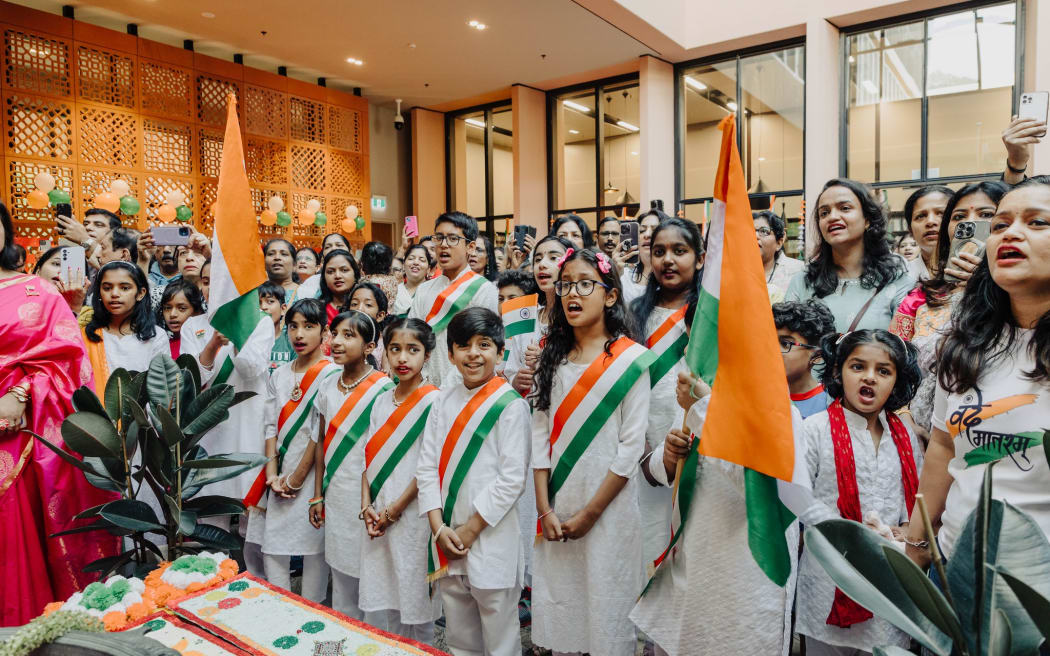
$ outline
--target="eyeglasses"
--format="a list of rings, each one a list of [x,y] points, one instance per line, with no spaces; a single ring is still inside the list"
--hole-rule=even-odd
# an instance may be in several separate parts
[[[432,237],[433,242],[437,245],[439,245],[444,242],[449,246],[454,247],[458,245],[464,238],[462,236],[450,234],[447,235],[439,233],[435,233]]]
[[[560,297],[568,296],[574,287],[579,296],[588,296],[592,294],[597,285],[607,290],[611,288],[609,286],[596,280],[585,279],[580,281],[569,282],[561,281],[555,282],[554,287],[556,295]]]
[[[811,345],[800,343],[794,341],[786,338],[779,339],[780,348],[782,353],[790,353],[793,347],[798,347],[807,350],[815,350],[819,347]]]
[[[765,227],[759,227],[755,229],[755,231],[757,236],[762,237],[767,237],[773,234],[773,233],[769,228]]]

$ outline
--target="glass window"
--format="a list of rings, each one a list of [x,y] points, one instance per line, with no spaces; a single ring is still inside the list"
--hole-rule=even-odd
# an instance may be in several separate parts
[[[595,88],[567,94],[558,98],[554,108],[555,162],[554,160],[556,208],[592,207],[596,205],[596,191],[597,179],[595,162],[596,124],[596,107]]]
[[[717,128],[720,121],[737,110],[737,86],[736,77],[737,63],[735,59],[685,71],[681,77],[680,92],[684,101],[682,105],[685,132],[682,139],[682,160],[684,167],[682,185],[684,199],[711,196],[716,173],[721,143],[721,131]]]
[[[477,218],[482,230],[492,232],[491,219],[513,214],[513,117],[511,106],[495,106],[481,109],[473,109],[449,116],[446,122],[447,138],[449,146],[448,179],[448,204],[450,209],[464,212]]]
[[[492,164],[493,178],[492,201],[494,215],[513,214],[514,210],[513,149],[513,115],[510,107],[498,109],[492,111],[493,135]]]
[[[741,117],[742,147],[741,157],[750,190],[755,193],[764,193],[777,190],[799,189],[803,188],[804,116],[805,89],[804,78],[804,47],[793,48],[742,58],[739,65],[739,74],[743,112]]]

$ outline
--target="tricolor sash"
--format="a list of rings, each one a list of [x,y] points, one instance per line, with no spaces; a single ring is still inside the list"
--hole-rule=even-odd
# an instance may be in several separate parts
[[[435,334],[443,331],[453,316],[460,311],[466,308],[480,289],[488,281],[484,277],[474,272],[467,268],[446,288],[439,293],[425,319]]]
[[[521,397],[504,379],[495,377],[479,389],[456,417],[445,439],[441,450],[438,468],[439,483],[442,502],[442,519],[445,524],[451,526],[453,512],[457,503],[459,491],[485,440],[508,404]],[[448,560],[432,536],[429,540],[428,567],[427,582],[432,582],[447,574]]]
[[[671,314],[659,325],[647,339],[646,346],[654,352],[656,358],[650,369],[650,385],[655,386],[674,366],[684,356],[685,348],[688,342],[688,332],[686,328],[685,317],[689,305],[686,305]]]
[[[369,485],[370,499],[375,500],[386,481],[411,448],[421,436],[438,388],[432,385],[422,385],[412,392],[409,396],[368,440],[365,446],[365,472]]]
[[[325,472],[322,482],[322,495],[326,491],[335,473],[361,437],[367,433],[371,417],[371,411],[375,401],[383,392],[394,387],[394,382],[383,373],[375,371],[355,387],[329,422],[324,439],[323,445],[325,461]]]
[[[530,334],[535,331],[536,319],[538,312],[538,294],[530,294],[503,302],[500,309],[505,330],[505,337],[509,338],[520,334]]]
[[[299,386],[301,394],[298,400],[289,399],[282,408],[277,421],[277,440],[279,445],[277,455],[279,472],[285,455],[292,441],[307,419],[313,407],[321,387],[321,382],[330,376],[341,372],[341,368],[327,360],[321,359],[306,371]],[[257,506],[266,488],[266,469],[264,465],[243,501],[247,508]]]

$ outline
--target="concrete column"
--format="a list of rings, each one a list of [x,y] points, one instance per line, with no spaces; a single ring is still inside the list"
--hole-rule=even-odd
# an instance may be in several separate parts
[[[675,173],[674,166],[674,142],[675,136],[674,105],[675,91],[673,66],[669,63],[651,56],[642,56],[640,63],[640,199],[640,211],[648,210],[651,200],[661,199],[664,203],[665,211],[673,215],[676,201],[674,190]]]
[[[816,227],[810,218],[817,198],[825,182],[839,175],[840,132],[839,127],[844,119],[840,114],[840,79],[841,71],[840,34],[836,27],[823,19],[815,18],[807,22],[806,42],[805,173],[804,177],[806,220],[806,248],[807,260],[816,244]]]
[[[546,94],[542,91],[522,85],[515,85],[510,89],[513,114],[513,164],[514,220],[516,225],[530,225],[536,227],[539,235],[547,233],[547,215],[548,211],[546,146],[547,142],[546,105]],[[496,230],[502,230],[503,226],[497,226]]]
[[[413,212],[418,218],[420,233],[424,235],[433,232],[435,219],[446,210],[446,193],[444,113],[414,107],[411,112],[412,146],[412,186]]]

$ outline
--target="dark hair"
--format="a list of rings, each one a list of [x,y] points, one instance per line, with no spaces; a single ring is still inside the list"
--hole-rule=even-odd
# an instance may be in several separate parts
[[[0,248],[0,268],[11,271],[15,270],[17,263],[17,255],[14,251],[13,247],[14,241],[14,230],[12,220],[9,212],[6,206],[0,201],[0,223],[4,232],[2,248]]]
[[[648,320],[659,299],[662,288],[656,275],[650,275],[643,294],[639,297],[633,300],[630,306],[631,313],[637,322],[639,334],[643,334],[646,330]],[[668,229],[678,229],[694,252],[698,260],[704,255],[703,239],[696,224],[689,220],[672,217],[661,222],[653,232],[650,249],[660,231]],[[702,271],[693,271],[693,283],[688,292],[687,300],[686,323],[690,326],[695,313],[699,297]]]
[[[607,222],[614,222],[619,225],[620,221],[619,218],[614,215],[606,215],[599,220],[597,226],[599,233],[602,226]]]
[[[304,247],[296,250],[296,260],[299,254],[308,253],[311,255],[315,265],[319,265],[321,261],[321,258],[318,252],[312,248],[308,247]]]
[[[360,337],[367,343],[375,343],[379,336],[379,329],[374,320],[367,314],[359,310],[348,310],[341,310],[331,321],[329,325],[330,330],[334,333],[338,325],[345,321],[349,321],[352,332]]]
[[[490,338],[496,345],[498,350],[503,350],[505,343],[505,336],[502,318],[491,310],[481,307],[470,307],[457,313],[448,324],[446,338],[449,353],[453,352],[453,346],[466,347],[474,336],[479,335]]]
[[[939,382],[948,392],[961,393],[975,387],[983,371],[998,359],[1019,348],[1020,328],[1016,323],[1009,294],[996,283],[991,274],[987,258],[984,258],[966,285],[964,295],[953,310],[950,331],[943,339],[938,350]],[[1042,315],[1036,323],[1032,336],[1024,346],[1033,357],[1034,369],[1022,373],[1026,379],[1045,384],[1050,382],[1050,311]],[[1050,176],[1043,175],[1030,178],[1011,188],[1005,195],[1022,188],[1037,185],[1050,187]]]
[[[127,228],[120,227],[111,230],[108,236],[111,244],[111,250],[127,249],[129,254],[129,260],[132,264],[137,262],[138,252],[137,245],[139,234],[137,231]]]
[[[475,242],[477,247],[478,242],[483,243],[486,256],[486,262],[483,274],[485,278],[491,281],[495,281],[498,274],[494,244],[486,235],[479,234]]]
[[[777,329],[785,329],[799,334],[809,345],[819,346],[822,338],[827,334],[834,333],[836,328],[834,316],[826,304],[816,299],[809,299],[804,301],[788,301],[773,303],[772,308],[774,322]]]
[[[643,220],[650,217],[657,217],[659,224],[673,217],[662,211],[662,201],[653,201],[654,205],[648,210],[637,215],[634,220],[639,223],[639,227]],[[641,283],[643,274],[643,268],[640,258],[637,265],[632,268],[631,279],[636,283]]]
[[[317,324],[322,327],[326,325],[327,316],[325,303],[318,299],[314,298],[306,298],[296,300],[287,311],[285,315],[285,319],[286,323],[291,322],[295,314],[299,314],[309,323]]]
[[[534,399],[534,408],[542,411],[550,409],[553,384],[557,368],[566,361],[567,356],[575,346],[576,339],[574,331],[566,319],[562,303],[556,302],[550,312],[550,328],[536,369],[534,390],[530,398]],[[611,345],[623,335],[635,340],[636,334],[634,326],[623,300],[623,293],[616,267],[609,267],[609,273],[602,273],[598,266],[597,254],[593,250],[585,249],[574,252],[567,257],[558,275],[559,280],[566,264],[572,261],[581,259],[597,272],[599,280],[611,290],[616,290],[617,296],[615,304],[604,309],[604,320],[605,328],[610,337],[605,344],[605,355],[611,355]]]
[[[297,254],[298,250],[292,242],[284,238],[273,238],[265,242],[263,249],[264,255],[273,242],[282,242],[287,245],[292,257],[293,262]]]
[[[21,245],[17,243],[13,243],[12,247],[15,253],[15,262],[16,266],[19,262],[24,266],[27,255],[26,249]]]
[[[333,301],[333,295],[329,289],[325,273],[328,263],[337,257],[343,257],[347,259],[355,275],[355,284],[361,277],[361,272],[358,263],[350,252],[346,250],[338,249],[329,252],[323,259],[320,282],[320,299],[326,305]]]
[[[423,251],[429,269],[433,268],[435,264],[434,259],[429,250],[421,243],[417,243],[408,248],[405,254],[405,258],[407,261],[408,256],[414,251],[418,249]]]
[[[575,250],[575,244],[562,237],[558,237],[554,232],[550,232],[535,244],[532,252],[525,262],[531,262],[540,246],[546,242],[553,241],[559,244],[567,253],[570,248]],[[539,298],[540,305],[546,306],[546,294],[541,294]],[[535,269],[533,267],[532,274],[525,274],[530,276],[535,284]],[[539,289],[537,283],[536,288]]]
[[[258,294],[261,298],[269,297],[278,300],[279,303],[283,305],[286,300],[286,291],[283,286],[268,280],[267,280],[257,288]]]
[[[97,215],[102,215],[106,217],[111,231],[122,227],[122,221],[115,213],[98,207],[86,210],[84,214],[85,219],[90,216]]]
[[[651,207],[650,209],[637,215],[634,219],[636,221],[640,224],[644,219],[654,216],[658,218],[661,223],[666,220],[672,217],[656,207]]]
[[[98,329],[107,327],[113,317],[102,300],[101,287],[105,273],[115,269],[121,269],[128,273],[139,290],[145,290],[145,294],[135,305],[130,314],[132,330],[140,341],[152,340],[156,333],[156,322],[151,306],[148,280],[140,268],[133,263],[120,260],[107,263],[99,269],[91,285],[90,292],[93,314],[85,329],[88,340],[96,343],[102,340],[102,336],[97,333]]]
[[[771,210],[752,211],[752,217],[754,221],[760,219],[765,220],[777,241],[783,240],[786,234],[785,229],[785,222],[781,217]],[[777,250],[779,255],[780,249]]]
[[[347,299],[344,308],[348,308],[354,294],[361,289],[366,289],[372,294],[376,303],[378,310],[385,313],[388,309],[388,300],[386,295],[378,285],[369,281],[362,281],[355,284],[347,295]]]
[[[508,286],[516,286],[520,288],[525,295],[538,293],[538,289],[534,277],[518,269],[507,269],[499,274],[497,278],[496,285],[498,289]]]
[[[943,185],[930,185],[919,188],[910,195],[905,202],[903,210],[904,217],[909,227],[909,233],[910,227],[913,221],[914,208],[918,201],[925,196],[937,193],[944,195],[950,199],[954,193],[951,188]]]
[[[53,257],[59,254],[59,252],[65,248],[65,246],[56,246],[50,248],[39,257],[33,267],[32,272],[34,275],[38,273],[45,263]],[[3,268],[7,268],[5,265]]]
[[[573,222],[579,229],[582,236],[583,246],[585,249],[594,248],[594,240],[592,232],[585,222],[580,216],[571,213],[560,216],[555,219],[548,234],[556,235],[559,228],[567,222]]]
[[[326,235],[322,240],[321,244],[323,249],[330,237],[336,237],[343,241],[345,248],[348,252],[350,249],[350,244],[347,238],[342,234],[337,232],[333,232]]]
[[[192,283],[182,278],[178,278],[170,282],[164,287],[158,307],[156,308],[157,324],[167,330],[167,326],[163,316],[163,309],[165,305],[179,293],[183,293],[187,301],[193,309],[193,315],[199,315],[205,312],[205,300],[200,290]]]
[[[836,178],[828,181],[824,186],[813,210],[813,221],[819,224],[819,197],[828,189],[834,187],[844,187],[854,194],[868,223],[863,235],[864,250],[862,263],[863,269],[860,279],[861,286],[868,289],[881,289],[906,273],[903,259],[892,253],[886,238],[886,218],[881,207],[874,199],[866,186],[853,180],[842,178]],[[819,251],[806,267],[805,282],[819,299],[831,294],[837,289],[839,281],[838,273],[833,259],[831,246],[820,236],[818,227]]]
[[[391,265],[393,260],[393,251],[389,246],[381,242],[375,241],[371,241],[366,243],[362,250],[360,263],[362,270],[365,275],[381,275],[390,274]]]
[[[440,214],[435,221],[435,231],[440,223],[450,223],[461,230],[467,242],[472,242],[476,240],[478,236],[478,228],[477,221],[471,216],[462,212],[454,211]],[[421,243],[427,239],[421,239]]]
[[[877,344],[887,351],[896,368],[896,378],[893,389],[882,409],[888,412],[892,412],[908,404],[917,390],[922,376],[918,361],[918,350],[914,345],[883,329],[863,329],[851,332],[840,338],[838,334],[832,333],[824,336],[821,342],[822,357],[826,364],[822,373],[822,383],[828,395],[835,399],[841,399],[844,394],[841,370],[845,362],[856,348],[864,344]]]
[[[403,317],[397,317],[390,321],[383,330],[383,340],[385,345],[389,345],[393,338],[394,333],[399,330],[403,330],[412,333],[419,342],[423,345],[425,354],[430,354],[436,347],[436,338],[430,325],[420,319]]]
[[[905,232],[898,237],[894,244],[894,249],[899,249],[902,245],[905,239],[909,239],[915,240],[913,234],[910,232]]]
[[[928,305],[932,308],[937,308],[948,302],[948,294],[954,288],[956,283],[945,279],[944,270],[948,262],[951,238],[948,233],[951,215],[964,197],[981,192],[997,205],[1010,188],[1006,183],[999,181],[983,181],[965,185],[952,194],[945,208],[938,234],[937,257],[937,268],[931,278],[920,283]]]

